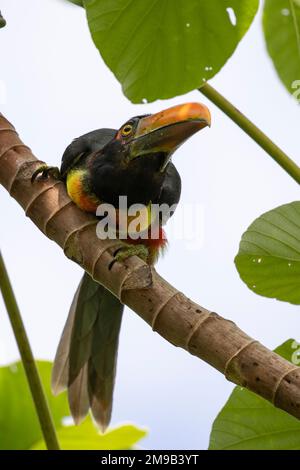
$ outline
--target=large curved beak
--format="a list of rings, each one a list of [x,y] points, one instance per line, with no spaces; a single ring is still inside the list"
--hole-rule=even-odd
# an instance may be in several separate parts
[[[130,144],[130,152],[131,158],[133,158],[147,154],[151,154],[161,152],[166,154],[166,160],[163,166],[162,171],[163,171],[174,151],[190,137],[201,129],[211,125],[211,116],[209,110],[205,105],[197,103],[187,103],[169,108],[158,113],[141,118],[136,129],[134,138]]]

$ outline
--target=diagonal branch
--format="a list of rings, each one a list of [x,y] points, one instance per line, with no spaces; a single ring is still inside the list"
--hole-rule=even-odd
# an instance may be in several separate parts
[[[51,179],[32,185],[30,181],[31,175],[41,163],[21,141],[13,126],[0,114],[0,182],[23,208],[25,212],[45,235],[54,241],[62,248],[67,256],[81,266],[97,281],[102,284],[146,321],[153,329],[171,343],[202,359],[224,374],[227,379],[251,390],[296,417],[300,419],[300,369],[272,352],[240,330],[234,323],[219,316],[196,304],[174,288],[138,258],[132,257],[124,263],[115,263],[109,270],[113,252],[120,243],[118,240],[99,240],[96,235],[96,218],[80,210],[71,202],[66,193],[64,183]]]

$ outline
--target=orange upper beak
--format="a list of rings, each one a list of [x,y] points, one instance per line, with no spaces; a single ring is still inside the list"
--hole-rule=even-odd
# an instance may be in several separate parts
[[[141,118],[136,129],[135,135],[130,145],[130,154],[132,158],[152,153],[161,152],[166,153],[167,158],[162,170],[165,168],[172,154],[177,148],[196,132],[203,128],[211,125],[211,116],[209,110],[205,105],[197,103],[187,103],[169,108],[158,113]]]

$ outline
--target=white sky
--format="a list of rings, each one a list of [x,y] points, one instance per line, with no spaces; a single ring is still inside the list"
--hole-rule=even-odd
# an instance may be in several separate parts
[[[250,223],[263,212],[298,198],[298,188],[294,181],[233,123],[196,91],[172,100],[144,105],[132,105],[122,94],[119,84],[103,63],[91,40],[82,10],[59,0],[1,0],[1,9],[9,25],[1,31],[0,109],[14,124],[25,142],[40,159],[58,166],[63,150],[73,138],[95,128],[118,127],[129,117],[146,112],[154,112],[170,105],[188,101],[202,101],[210,107],[213,119],[212,128],[196,135],[176,153],[174,161],[182,177],[183,190],[181,203],[198,204],[203,212],[204,224],[204,241],[197,250],[191,249],[185,241],[171,240],[167,255],[157,264],[158,271],[180,290],[204,306],[234,321],[249,334],[271,348],[299,333],[300,323],[298,307],[254,295],[240,280],[233,263],[241,235]],[[206,364],[169,344],[151,330],[137,315],[127,309],[122,329],[113,418],[112,425],[130,421],[150,429],[149,437],[141,443],[145,448],[166,449],[207,449],[211,424],[233,388],[222,375]],[[0,188],[1,217],[0,245],[6,260],[36,358],[53,359],[73,293],[82,271],[64,257],[60,249],[41,234],[4,190]],[[211,83],[250,117],[289,154],[299,162],[299,108],[279,82],[265,50],[259,16],[231,60]],[[3,304],[0,299],[0,362],[4,364],[17,358],[18,353]],[[176,214],[170,225],[176,223]]]

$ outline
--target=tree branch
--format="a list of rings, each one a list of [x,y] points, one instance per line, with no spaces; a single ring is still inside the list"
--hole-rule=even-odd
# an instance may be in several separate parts
[[[110,271],[109,266],[113,259],[112,254],[121,241],[115,240],[101,240],[97,238],[95,229],[97,221],[95,217],[80,210],[69,200],[63,183],[52,179],[31,184],[30,179],[32,174],[41,163],[34,157],[29,148],[22,143],[13,127],[4,117],[0,115],[0,182],[24,209],[26,213],[45,235],[62,247],[66,255],[81,266],[97,281],[102,284],[146,321],[151,327],[172,344],[181,347],[210,364],[225,375],[228,380],[247,388],[258,394],[294,416],[300,419],[300,369],[269,350],[242,331],[233,323],[211,312],[191,301],[160,277],[154,269],[150,268],[137,257],[130,258],[124,263],[115,263]]]

